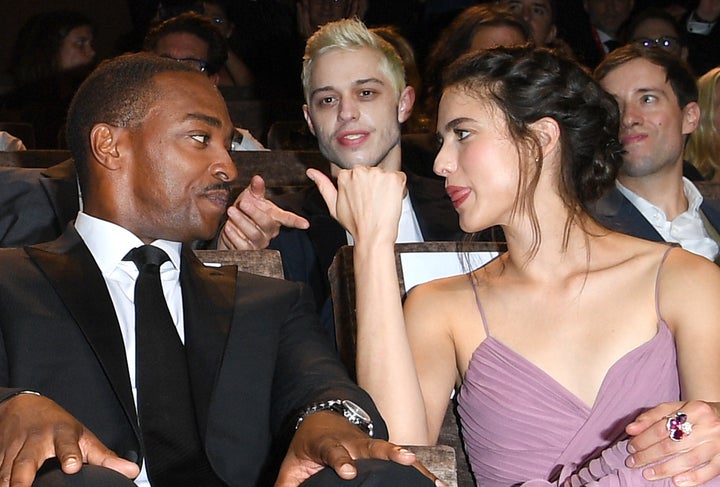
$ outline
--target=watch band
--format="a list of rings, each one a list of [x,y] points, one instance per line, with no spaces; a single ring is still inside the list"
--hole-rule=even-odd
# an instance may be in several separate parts
[[[334,399],[313,404],[304,410],[299,416],[295,427],[296,431],[306,417],[320,411],[332,411],[342,415],[350,422],[357,426],[365,432],[371,437],[373,436],[374,426],[370,417],[362,408],[355,403],[349,400]]]

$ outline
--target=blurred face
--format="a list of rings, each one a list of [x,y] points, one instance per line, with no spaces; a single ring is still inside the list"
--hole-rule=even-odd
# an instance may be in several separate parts
[[[350,15],[351,1],[347,0],[307,0],[307,7],[310,23],[313,29],[326,23],[348,17]]]
[[[690,103],[684,108],[680,108],[678,100],[666,78],[665,69],[641,58],[628,62],[611,71],[599,84],[617,100],[621,115],[621,122],[619,138],[625,148],[624,162],[621,168],[619,178],[623,184],[635,178],[671,173],[682,165],[685,136],[695,129],[697,122],[696,115],[697,103]]]
[[[434,164],[435,173],[446,178],[446,189],[460,218],[460,226],[466,232],[475,232],[497,224],[509,223],[515,200],[519,174],[516,144],[511,139],[505,122],[498,108],[488,100],[467,95],[463,88],[451,87],[443,93],[439,106],[438,119],[438,137],[441,142],[441,147]]]
[[[60,69],[64,71],[85,66],[91,64],[96,54],[92,46],[93,38],[93,33],[90,26],[80,26],[71,30],[63,40],[60,50],[59,58]]]
[[[193,34],[185,32],[169,33],[159,40],[155,49],[154,53],[161,56],[174,59],[189,65],[195,68],[199,71],[205,71],[204,65],[207,61],[208,57],[209,46],[205,41]]]
[[[225,38],[229,38],[231,36],[234,26],[234,24],[230,21],[222,7],[217,4],[207,2],[203,2],[203,14],[211,19],[219,28]]]
[[[480,27],[476,32],[473,37],[470,48],[471,51],[490,49],[496,47],[501,46],[510,47],[524,44],[526,40],[521,32],[516,28],[508,26],[499,26],[490,26]]]
[[[320,150],[327,158],[341,168],[348,169],[357,165],[378,166],[391,170],[400,170],[400,143],[401,123],[407,119],[412,108],[412,88],[405,88],[398,99],[390,80],[379,68],[381,55],[368,47],[355,51],[335,49],[325,53],[313,61],[310,78],[308,104],[303,107],[308,126],[318,140]]]
[[[628,18],[634,6],[634,0],[584,0],[584,7],[589,17],[591,25],[611,36],[615,36],[619,28]]]
[[[509,8],[512,12],[521,17],[530,25],[534,42],[537,46],[542,46],[553,41],[556,35],[556,28],[553,21],[552,5],[550,0],[501,0],[499,3]]]
[[[211,239],[215,234],[226,209],[230,195],[229,184],[238,174],[228,152],[233,129],[224,100],[209,80],[203,75],[192,73],[164,72],[155,77],[160,95],[157,101],[149,110],[141,126],[129,129],[130,159],[128,163],[127,187],[127,206],[132,208],[126,212],[122,224],[140,238],[147,242],[160,238],[183,242]]]
[[[648,47],[654,47],[661,48],[678,56],[685,60],[688,54],[687,49],[681,46],[679,36],[673,25],[663,19],[655,18],[648,18],[637,25],[632,35],[631,42]]]

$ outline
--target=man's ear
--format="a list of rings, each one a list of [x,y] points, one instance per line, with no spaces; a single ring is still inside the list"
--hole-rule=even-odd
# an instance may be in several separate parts
[[[411,115],[414,104],[416,97],[415,89],[411,86],[406,86],[400,95],[398,103],[398,119],[399,123],[404,123]]]
[[[121,165],[121,151],[118,146],[121,138],[121,133],[124,129],[101,123],[94,126],[90,132],[90,147],[93,158],[102,166],[110,170],[117,170]]]
[[[697,102],[690,102],[682,110],[683,114],[682,133],[683,135],[687,135],[695,131],[699,124],[701,110]]]
[[[303,104],[303,114],[306,122],[311,133],[316,136],[315,130],[314,127],[309,111],[308,106],[307,104]]]

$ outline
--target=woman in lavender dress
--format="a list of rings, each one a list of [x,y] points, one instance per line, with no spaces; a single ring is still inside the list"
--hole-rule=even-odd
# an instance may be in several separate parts
[[[354,236],[358,326],[357,372],[360,384],[370,392],[388,423],[391,440],[400,444],[433,444],[437,439],[452,389],[459,385],[459,409],[467,451],[479,486],[506,486],[518,484],[696,485],[720,474],[720,272],[713,263],[677,248],[633,238],[603,228],[588,213],[588,205],[612,185],[623,157],[617,137],[620,122],[616,104],[581,67],[544,49],[498,49],[464,56],[447,70],[438,115],[438,134],[441,145],[433,170],[446,178],[446,188],[467,233],[502,225],[509,250],[487,265],[468,274],[434,281],[411,291],[402,310],[395,269],[393,246],[404,186],[404,175],[361,167],[338,175],[339,192],[320,173],[311,173],[334,214]]]

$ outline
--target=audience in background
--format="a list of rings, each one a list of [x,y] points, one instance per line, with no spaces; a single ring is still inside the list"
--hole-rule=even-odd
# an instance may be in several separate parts
[[[566,38],[578,60],[592,69],[602,60],[607,53],[619,47],[620,43],[617,38],[619,29],[629,17],[634,7],[634,0],[583,0],[582,4],[587,17],[588,27],[574,32]],[[574,22],[581,23],[581,19],[566,19],[566,22]]]
[[[254,78],[248,67],[232,48],[228,48],[227,60],[220,69],[218,73],[219,77],[217,86],[230,86],[245,89],[249,94],[254,84]],[[228,17],[226,3],[222,0],[208,0],[202,2],[202,14],[210,18],[219,28],[223,36],[227,39],[231,37],[235,26],[234,22]]]
[[[533,39],[536,46],[543,46],[552,45],[555,40],[557,33],[557,29],[554,18],[555,10],[555,0],[497,0],[499,4],[504,6],[517,15],[523,18],[530,27]]]
[[[619,38],[623,44],[632,43],[640,47],[663,49],[679,57],[686,62],[688,58],[688,49],[686,44],[684,31],[667,11],[657,8],[649,8],[641,11],[631,17],[627,24],[622,30]]]
[[[362,20],[368,7],[368,0],[335,0],[331,1],[321,0],[300,0],[296,2],[297,8],[297,26],[298,32],[302,38],[307,39],[321,26],[329,22],[338,20],[344,18],[351,18],[356,17]]]
[[[704,74],[698,81],[698,103],[700,107],[700,121],[695,131],[691,133],[685,150],[685,158],[699,170],[706,180],[720,182],[720,67],[716,67]]]
[[[720,0],[699,0],[695,8],[689,11],[682,21],[687,30],[687,39],[690,53],[688,60],[697,75],[704,73],[716,66],[720,65]]]
[[[532,33],[530,27],[520,18],[505,8],[494,4],[475,5],[465,10],[459,15],[443,30],[433,46],[426,63],[424,82],[423,111],[431,121],[429,126],[434,127],[434,122],[440,95],[441,73],[449,64],[463,54],[475,50],[492,48],[498,46],[507,46],[520,45],[532,41]]]
[[[697,187],[688,179],[683,177],[684,167],[683,153],[686,140],[699,124],[700,112],[696,82],[689,69],[679,58],[661,49],[642,48],[629,44],[611,53],[596,69],[595,76],[603,88],[616,98],[621,114],[619,138],[625,150],[616,185],[597,204],[593,214],[601,223],[614,230],[650,240],[676,242],[685,249],[718,262],[720,237],[720,201],[704,199]]]
[[[75,91],[92,67],[95,55],[93,48],[93,29],[91,21],[82,14],[72,11],[53,11],[32,16],[23,26],[17,36],[11,59],[11,67],[15,88],[7,97],[4,109],[17,115],[17,121],[33,123],[37,148],[54,149],[64,147],[63,129],[67,108]]]
[[[204,73],[217,85],[220,78],[219,70],[225,65],[228,54],[227,42],[215,24],[206,17],[194,12],[186,12],[169,19],[153,27],[148,33],[144,41],[144,49],[153,52],[158,55],[189,65]],[[263,145],[253,137],[249,131],[243,128],[237,128],[238,133],[231,150],[264,150]]]

